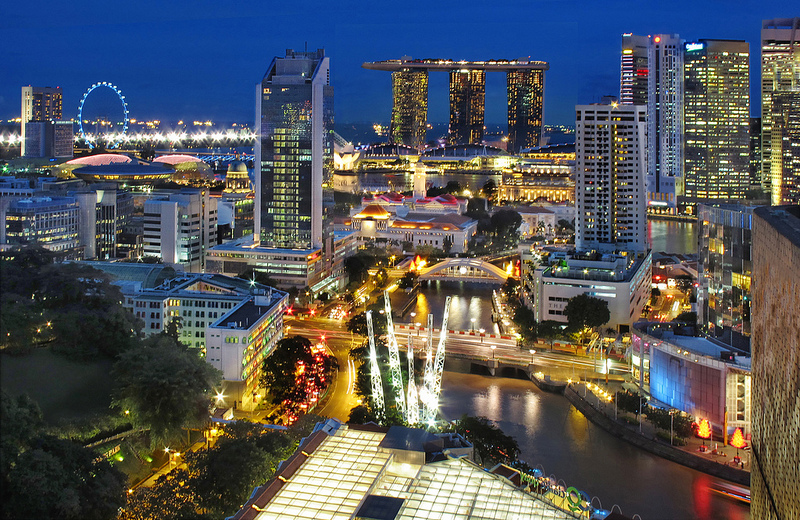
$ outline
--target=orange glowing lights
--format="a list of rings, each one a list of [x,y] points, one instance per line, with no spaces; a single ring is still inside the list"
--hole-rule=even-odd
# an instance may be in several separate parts
[[[747,444],[744,439],[741,429],[737,427],[734,432],[730,441],[731,446],[737,448],[737,453],[739,449],[744,448]]]
[[[656,36],[654,39],[655,43],[659,43],[661,40],[660,36]]]
[[[698,429],[697,434],[699,438],[706,439],[711,439],[711,427],[709,421],[706,419],[701,419],[698,425]]]

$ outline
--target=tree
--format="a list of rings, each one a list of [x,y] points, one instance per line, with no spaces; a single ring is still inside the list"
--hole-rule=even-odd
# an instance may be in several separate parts
[[[180,468],[176,468],[158,478],[152,487],[140,487],[128,496],[127,503],[119,513],[118,520],[200,520],[208,517],[197,512],[199,499],[194,490],[193,482],[187,470]]]
[[[259,284],[269,287],[276,287],[275,281],[271,278],[269,274],[251,267],[249,267],[237,275],[238,278]]]
[[[306,337],[299,336],[292,336],[279,341],[271,355],[264,360],[263,369],[260,383],[269,390],[271,402],[275,404],[285,404],[292,411],[303,403],[307,403],[315,392],[320,392],[326,387],[332,372],[339,366],[336,358],[324,351],[317,350]]]
[[[675,321],[678,322],[690,324],[697,324],[697,313],[692,311],[685,311],[676,316]]]
[[[522,221],[521,215],[516,211],[507,209],[503,209],[495,212],[491,217],[491,223],[495,236],[503,241],[507,246],[516,244],[519,238],[518,231]]]
[[[49,518],[68,519],[111,520],[115,518],[118,510],[125,502],[126,477],[104,460],[94,462],[95,454],[90,450],[70,441],[49,437],[39,437],[32,442],[29,448],[18,456],[11,471],[5,476],[3,488],[3,516],[10,519]]]
[[[518,327],[521,335],[526,342],[535,341],[537,338],[537,324],[534,312],[524,305],[520,305],[516,310],[512,319]]]
[[[198,457],[190,459],[190,471],[194,479],[194,490],[199,498],[199,504],[216,518],[222,518],[234,514],[246,500],[256,486],[264,483],[273,475],[279,461],[268,451],[260,447],[254,438],[224,439],[219,440],[215,449],[201,453]],[[274,432],[274,435],[281,435],[285,438],[285,434]]]
[[[451,235],[445,235],[442,241],[442,250],[444,254],[445,255],[449,255],[453,245],[453,239]]]
[[[116,384],[112,394],[112,406],[130,412],[131,421],[136,426],[149,429],[152,446],[166,445],[180,436],[182,429],[199,427],[207,420],[211,389],[220,384],[221,372],[165,335],[157,335],[143,341],[141,347],[122,354],[112,370]]]
[[[573,332],[579,332],[584,329],[589,328],[589,329],[601,326],[607,323],[610,319],[610,314],[607,301],[593,297],[584,293],[569,299],[563,313],[567,316],[569,329]]]
[[[497,191],[497,186],[493,179],[488,179],[484,184],[481,190],[482,194],[489,200],[494,200],[495,195]]]
[[[557,340],[564,338],[563,324],[553,320],[545,320],[539,323],[537,332],[539,337],[548,341],[550,345],[550,350],[553,350],[553,343]]]
[[[14,398],[3,390],[0,399],[0,436],[0,467],[5,475],[11,468],[18,455],[24,451],[29,445],[31,440],[39,434],[43,426],[42,414],[37,403],[25,395]]]
[[[703,446],[705,446],[704,439],[710,439],[712,435],[711,427],[709,421],[706,419],[701,419],[698,424],[697,434],[703,441]]]
[[[514,438],[506,434],[484,417],[473,417],[464,415],[453,424],[453,431],[462,435],[473,445],[476,456],[485,467],[491,467],[499,463],[509,464],[518,459],[519,451],[519,445]]]
[[[402,289],[407,289],[412,288],[417,285],[418,273],[414,271],[408,271],[401,277],[398,283],[398,287]]]
[[[368,334],[366,318],[366,312],[362,312],[352,316],[347,322],[346,327],[349,332],[363,336],[367,336]],[[386,334],[386,325],[387,327],[386,318],[382,315],[377,313],[373,313],[372,318],[373,332],[376,337]]]

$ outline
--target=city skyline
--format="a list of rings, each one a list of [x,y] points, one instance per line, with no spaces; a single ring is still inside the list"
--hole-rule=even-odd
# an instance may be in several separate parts
[[[4,32],[10,41],[26,41],[26,45],[5,48],[9,72],[0,86],[0,120],[19,117],[19,90],[22,85],[61,86],[64,93],[64,117],[75,117],[81,95],[96,81],[113,81],[125,93],[134,117],[172,119],[208,118],[233,121],[251,121],[253,112],[251,84],[258,79],[250,71],[285,48],[324,48],[331,59],[331,83],[337,87],[336,119],[339,123],[389,121],[391,114],[391,77],[362,70],[361,63],[402,57],[481,60],[527,58],[550,62],[551,68],[546,77],[545,124],[572,124],[575,104],[599,102],[602,96],[618,92],[620,34],[678,33],[689,41],[702,38],[743,39],[751,43],[751,115],[760,115],[758,84],[760,55],[757,51],[762,19],[791,16],[778,2],[764,2],[755,7],[722,5],[643,6],[621,1],[597,5],[580,2],[568,8],[557,2],[534,6],[518,1],[501,11],[481,10],[483,4],[465,4],[409,5],[401,12],[385,13],[381,6],[356,3],[333,7],[318,2],[299,8],[243,5],[234,9],[209,3],[202,5],[179,3],[167,5],[107,5],[99,12],[92,6],[70,5],[69,9],[45,0],[36,8],[10,6],[6,11]],[[500,123],[506,119],[504,78],[487,78],[486,124]],[[447,122],[446,77],[430,77],[429,122]],[[49,12],[44,21],[32,13]]]

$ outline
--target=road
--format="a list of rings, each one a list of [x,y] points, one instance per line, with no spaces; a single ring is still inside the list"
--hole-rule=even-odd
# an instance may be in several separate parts
[[[362,340],[345,330],[345,322],[324,318],[308,318],[303,320],[293,319],[287,321],[288,328],[287,335],[301,335],[315,341],[324,337],[329,349],[339,362],[339,370],[327,397],[314,413],[344,421],[348,419],[350,410],[359,403],[354,388],[357,365],[349,356],[350,347]],[[593,371],[602,364],[600,359],[570,355],[562,352],[537,350],[533,356],[527,349],[520,349],[514,339],[505,339],[455,334],[448,334],[445,345],[446,354],[483,360],[493,358],[505,363],[511,363],[526,367],[533,360],[536,370],[547,368],[573,369],[577,372]],[[426,349],[427,333],[423,328],[418,335],[411,333],[415,352],[422,352]],[[401,351],[405,351],[408,337],[408,330],[397,330],[397,339]],[[621,373],[627,371],[627,364],[612,360],[610,364],[612,373]],[[438,341],[438,330],[434,335],[434,348]]]

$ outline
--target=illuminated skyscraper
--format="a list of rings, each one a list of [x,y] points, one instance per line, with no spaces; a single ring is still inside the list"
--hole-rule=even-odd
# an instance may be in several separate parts
[[[648,115],[648,163],[647,174],[648,180],[649,206],[676,208],[676,196],[683,195],[683,135],[684,79],[683,42],[678,35],[661,34],[653,36],[648,47],[648,95],[647,99]]]
[[[415,70],[403,69],[392,73],[393,104],[390,131],[392,142],[407,145],[421,150],[425,143],[427,119],[428,91],[428,70]]]
[[[301,52],[288,49],[285,57],[275,57],[263,79],[257,84],[256,113],[258,136],[255,147],[256,173],[255,239],[262,247],[293,250],[316,250],[321,248],[326,259],[332,252],[332,224],[326,213],[332,205],[332,191],[330,179],[332,172],[333,90],[329,83],[329,60],[322,49],[310,52]]]
[[[580,251],[590,250],[607,251],[620,250],[642,252],[648,250],[646,227],[645,149],[647,126],[645,105],[619,105],[615,103],[610,105],[576,105],[576,249]]]
[[[800,89],[800,17],[782,19],[766,20],[762,22],[761,39],[761,63],[762,77],[761,88],[762,114],[762,135],[761,139],[762,157],[761,183],[764,190],[771,191],[773,204],[782,204],[781,200],[783,169],[780,153],[773,155],[771,151],[774,141],[771,135],[773,124],[773,116],[776,112],[773,103],[773,95],[782,91],[795,91]]]
[[[649,37],[627,33],[622,35],[622,49],[620,83],[620,103],[642,105],[647,104],[648,86],[648,57]]]
[[[451,144],[472,144],[481,143],[484,131],[485,94],[485,70],[476,70],[461,69],[450,71],[450,107],[449,140]]]
[[[771,96],[772,112],[772,118],[770,135],[772,142],[770,147],[772,180],[771,184],[772,200],[772,205],[795,204],[800,204],[800,90],[792,91],[774,91]]]
[[[517,153],[522,149],[539,146],[542,137],[543,123],[544,70],[508,70],[507,75],[508,117],[508,152]]]
[[[62,87],[41,87],[23,86],[21,90],[21,132],[22,142],[21,155],[38,157],[47,155],[45,148],[46,136],[48,130],[52,135],[54,131],[52,124],[43,124],[62,119]],[[70,145],[69,156],[71,156],[72,134],[70,123],[68,140]],[[29,141],[34,139],[30,142],[26,143],[26,135]],[[60,142],[58,148],[64,147]]]
[[[684,153],[685,193],[686,197],[709,199],[742,199],[749,186],[749,44],[743,41],[725,40],[700,40],[685,44],[684,65],[684,122],[685,144]]]

